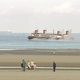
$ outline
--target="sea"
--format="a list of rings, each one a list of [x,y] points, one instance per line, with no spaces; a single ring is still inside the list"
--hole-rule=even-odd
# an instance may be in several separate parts
[[[19,33],[5,32],[0,32],[0,50],[17,50],[32,49],[80,49],[80,33],[72,33],[71,37],[73,37],[71,39],[67,40],[44,40],[46,39],[38,40],[28,40],[28,36],[31,34],[27,33]]]

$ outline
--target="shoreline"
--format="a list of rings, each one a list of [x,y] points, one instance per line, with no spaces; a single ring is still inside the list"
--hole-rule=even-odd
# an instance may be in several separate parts
[[[12,54],[17,55],[15,54],[20,55],[80,55],[80,49],[25,49],[15,50],[9,49],[11,50],[2,50],[4,49],[0,50],[0,55],[4,54],[2,55],[7,54]]]

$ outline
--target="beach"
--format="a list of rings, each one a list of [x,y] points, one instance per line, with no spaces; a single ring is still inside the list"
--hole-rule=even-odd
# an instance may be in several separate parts
[[[79,68],[80,66],[80,50],[78,49],[69,50],[65,49],[67,50],[62,49],[61,51],[60,49],[54,50],[56,49],[52,50],[48,50],[42,49],[44,50],[37,49],[39,50],[35,49],[31,49],[33,50],[1,50],[0,53],[0,67],[20,67],[20,62],[21,64],[22,59],[25,59],[26,63],[28,60],[31,60],[35,62],[38,68],[39,67],[52,67],[53,60],[54,62],[55,60],[57,67],[65,67],[63,68],[68,67],[75,68],[75,67]],[[76,80],[74,79],[80,80],[79,73],[80,75],[80,69],[76,70],[76,69],[71,70],[69,69],[70,70],[64,69],[57,69],[56,72],[53,72],[52,69],[44,69],[28,70],[27,68],[25,72],[23,72],[20,68],[18,69],[6,69],[8,68],[4,69],[0,68],[0,79],[3,80],[24,80],[28,79],[29,80],[49,80],[53,79],[58,80]]]
[[[69,70],[56,70],[56,72],[52,72],[52,70],[41,70],[31,71],[33,70],[29,71],[23,72],[19,70],[0,70],[0,80],[80,80],[80,71],[78,70],[71,70],[73,71]]]
[[[34,49],[32,50],[1,50],[0,53],[0,66],[20,66],[20,64],[23,58],[24,60],[25,58],[26,63],[28,60],[33,60],[37,65],[38,66],[51,67],[53,62],[54,61],[55,61],[58,67],[80,67],[80,50],[79,49],[77,50],[56,50],[55,55],[54,53],[54,49],[53,52],[50,50],[44,50],[46,49],[40,50]]]

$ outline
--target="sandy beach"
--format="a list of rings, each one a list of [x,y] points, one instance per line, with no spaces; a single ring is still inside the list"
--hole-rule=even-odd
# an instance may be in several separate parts
[[[0,67],[2,66],[6,67],[7,66],[11,67],[15,66],[16,67],[20,67],[20,62],[21,64],[22,59],[25,59],[26,63],[28,60],[33,60],[37,65],[39,67],[52,67],[52,62],[55,61],[57,65],[57,67],[80,67],[80,50],[56,50],[55,55],[54,52],[52,53],[53,50],[39,50],[33,49],[35,50],[13,50],[9,51],[3,50],[0,51]],[[33,70],[29,71],[31,70],[26,70],[26,72],[21,71],[21,69],[0,69],[0,79],[3,80],[28,80],[26,79],[31,80],[52,80],[50,79],[54,80],[52,79],[57,80],[76,80],[74,79],[80,80],[79,73],[80,75],[80,70],[56,70],[56,72],[54,72],[51,70],[43,70],[45,69],[41,70],[37,69],[35,71]]]
[[[0,80],[80,80],[80,71],[76,70],[71,70],[73,71],[69,70],[58,70],[55,72],[50,71],[52,70],[43,70],[29,71],[24,72],[17,70],[0,70]]]
[[[80,50],[56,50],[55,55],[53,51],[53,54],[51,50],[44,50],[46,49],[41,50],[37,50],[33,49],[34,50],[12,50],[10,51],[6,50],[8,51],[4,50],[0,51],[0,66],[20,66],[20,64],[23,58],[24,60],[25,58],[26,63],[28,60],[33,60],[37,65],[38,66],[48,66],[48,67],[52,66],[52,63],[54,60],[59,68],[59,66],[64,67],[80,67]]]

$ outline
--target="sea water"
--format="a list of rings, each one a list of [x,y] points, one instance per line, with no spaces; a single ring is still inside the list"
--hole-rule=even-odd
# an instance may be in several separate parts
[[[28,38],[27,38],[29,34],[25,33],[11,33],[7,32],[5,33],[0,33],[0,50],[8,50],[19,49],[17,50],[22,49],[80,49],[80,33],[73,33],[72,35],[72,39],[68,40],[28,40]]]

